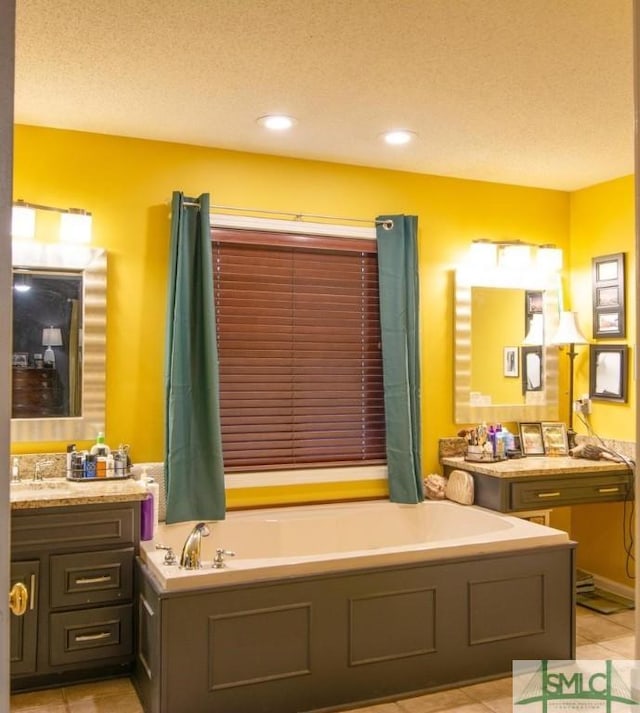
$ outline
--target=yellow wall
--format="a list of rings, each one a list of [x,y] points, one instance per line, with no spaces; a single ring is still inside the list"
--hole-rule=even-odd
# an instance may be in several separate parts
[[[626,404],[593,400],[593,411],[590,419],[593,429],[602,437],[635,442],[635,377],[633,365],[636,338],[635,334],[636,300],[634,265],[635,255],[634,226],[634,178],[629,176],[574,192],[571,196],[571,247],[570,260],[572,309],[578,311],[580,324],[586,337],[592,342],[592,258],[622,252],[626,254],[626,325],[627,335],[625,339],[597,340],[601,344],[627,344],[630,348],[628,387],[629,400]],[[623,545],[624,504],[613,503],[605,505],[578,506],[571,509],[571,534],[578,542],[578,564],[586,570],[633,587],[625,571],[626,555]],[[577,347],[579,354],[576,358],[576,397],[589,391],[589,347]],[[578,423],[574,425],[579,433],[584,433],[585,429]]]
[[[174,189],[193,195],[209,191],[213,203],[355,217],[372,217],[380,213],[398,212],[419,215],[422,327],[424,472],[437,470],[437,438],[457,432],[452,415],[452,271],[474,238],[518,238],[538,243],[551,242],[567,247],[569,219],[569,199],[567,193],[351,166],[18,125],[15,135],[14,196],[29,201],[59,206],[83,207],[93,213],[93,244],[108,250],[107,441],[131,443],[134,461],[161,460],[163,445],[162,381],[169,222],[168,202]],[[43,444],[28,444],[26,451],[43,450]],[[26,447],[14,444],[17,453]]]
[[[564,249],[572,276],[570,296],[586,335],[590,336],[591,256],[623,251],[633,255],[633,185],[630,177],[571,194],[552,191],[172,144],[18,125],[15,135],[14,197],[37,203],[84,208],[93,213],[93,244],[108,250],[107,441],[131,443],[134,462],[163,459],[163,416],[162,387],[170,196],[174,189],[193,195],[209,191],[213,203],[364,218],[394,212],[418,215],[420,250],[424,473],[438,471],[437,439],[458,432],[452,416],[453,270],[474,238],[518,238],[536,243],[555,243]],[[578,538],[581,566],[620,581],[625,581],[619,534],[622,508],[614,504],[597,508],[581,507],[559,511],[555,522]],[[233,492],[229,503],[245,505],[341,497],[363,498],[383,494],[379,483],[363,482]],[[629,405],[594,403],[593,425],[604,437],[634,438],[635,406],[631,381]],[[634,289],[630,259],[627,269],[628,344],[634,344]],[[582,348],[577,360],[577,396],[588,389],[588,349]],[[16,453],[60,450],[64,444],[12,444]]]

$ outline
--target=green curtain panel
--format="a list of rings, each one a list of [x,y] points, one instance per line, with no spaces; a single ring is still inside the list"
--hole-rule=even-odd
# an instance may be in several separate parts
[[[383,373],[385,398],[386,444],[390,501],[402,503],[418,503],[424,499],[421,466],[420,380],[419,333],[419,295],[416,216],[386,215],[376,218],[381,328],[382,335]],[[391,220],[393,227],[385,227]]]
[[[203,194],[197,199],[185,198],[182,193],[174,192],[172,203],[170,277],[168,300],[165,388],[165,447],[166,521],[170,523],[192,520],[219,520],[225,518],[225,497],[219,405],[219,387],[209,215],[209,194]]]

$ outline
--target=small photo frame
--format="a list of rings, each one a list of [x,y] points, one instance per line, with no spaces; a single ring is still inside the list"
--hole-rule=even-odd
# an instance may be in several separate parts
[[[28,358],[29,354],[25,352],[19,352],[13,353],[12,360],[12,367],[28,367]]]
[[[525,298],[526,302],[525,307],[527,317],[534,314],[543,314],[543,291],[529,291],[528,289],[525,293]]]
[[[546,455],[551,456],[565,456],[569,453],[567,432],[565,424],[561,422],[542,422],[541,424],[543,443]]]
[[[615,254],[597,257],[592,259],[592,299],[593,321],[593,335],[594,339],[603,338],[625,338],[625,264],[624,253]]]
[[[503,352],[503,375],[506,377],[519,377],[519,347],[504,347]]]
[[[628,347],[625,345],[592,345],[590,347],[590,398],[600,400],[619,402],[627,402]]]
[[[541,423],[539,422],[520,422],[519,425],[521,448],[523,455],[543,455],[545,454]]]

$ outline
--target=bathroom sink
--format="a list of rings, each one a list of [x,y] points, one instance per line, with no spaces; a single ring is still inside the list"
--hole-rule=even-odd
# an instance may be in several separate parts
[[[24,480],[10,483],[10,492],[17,495],[20,494],[39,493],[53,491],[59,493],[62,491],[71,491],[72,487],[69,481],[64,478],[47,478],[39,481],[31,480]]]

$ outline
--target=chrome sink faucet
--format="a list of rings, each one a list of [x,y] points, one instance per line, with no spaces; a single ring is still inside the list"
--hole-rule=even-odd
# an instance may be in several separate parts
[[[38,460],[35,465],[33,477],[33,482],[40,482],[43,480],[42,471],[44,469],[52,467],[54,464],[54,460]]]
[[[185,541],[180,559],[180,567],[187,569],[199,569],[201,566],[201,538],[209,536],[210,532],[206,524],[200,521],[193,529],[188,536]]]

